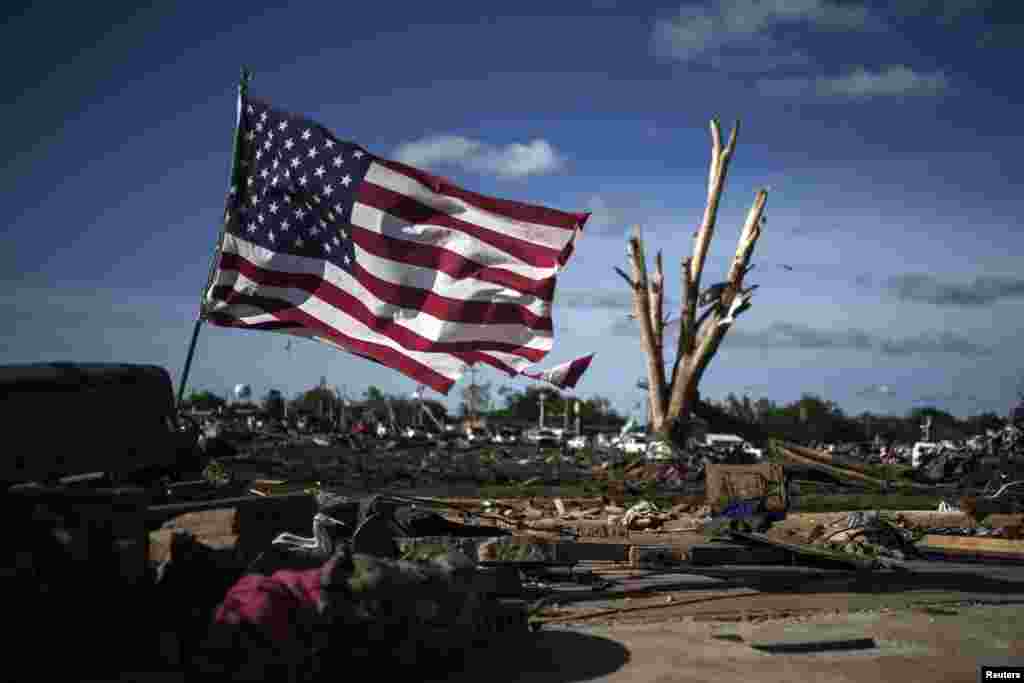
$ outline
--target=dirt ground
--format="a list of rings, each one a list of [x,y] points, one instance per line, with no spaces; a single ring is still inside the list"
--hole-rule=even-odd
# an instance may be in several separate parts
[[[1016,606],[904,610],[881,607],[871,611],[823,613],[791,618],[726,622],[704,621],[690,617],[656,623],[553,627],[519,641],[472,654],[463,670],[449,674],[447,681],[470,681],[486,674],[490,681],[668,681],[709,682],[754,680],[763,683],[802,681],[858,682],[899,681],[976,682],[980,665],[1024,663],[1024,610]],[[799,654],[768,654],[752,646],[773,643],[821,643],[864,638],[874,639],[873,648]],[[493,662],[504,661],[503,646],[514,655],[514,666],[495,666]]]

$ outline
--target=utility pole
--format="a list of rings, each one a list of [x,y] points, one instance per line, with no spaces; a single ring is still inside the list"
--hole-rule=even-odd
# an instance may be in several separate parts
[[[546,396],[546,392],[542,390],[539,393],[539,406],[540,410],[539,423],[539,428],[542,429],[544,428],[544,422],[545,412],[544,405]]]
[[[477,391],[476,377],[477,369],[475,366],[470,366],[469,371],[471,379],[469,399],[468,405],[470,416],[470,422],[473,427],[476,427],[476,405],[478,396]]]
[[[570,412],[571,404],[571,399],[567,394],[564,398],[564,408],[563,431],[563,435],[568,433],[569,427]]]

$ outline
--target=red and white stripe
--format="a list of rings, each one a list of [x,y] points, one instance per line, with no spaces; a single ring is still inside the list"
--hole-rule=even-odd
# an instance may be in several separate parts
[[[548,382],[561,388],[574,388],[579,380],[590,364],[595,354],[592,354],[561,364],[543,372],[538,373],[522,372],[524,376]]]
[[[207,319],[219,325],[271,330],[314,338],[377,361],[445,394],[462,375],[467,364],[482,362],[516,375],[546,356],[553,344],[551,309],[557,274],[566,263],[588,216],[482,196],[463,190],[442,179],[396,162],[375,159],[356,195],[349,231],[357,258],[351,274],[324,260],[271,251],[231,234],[225,234],[218,271],[207,294]]]

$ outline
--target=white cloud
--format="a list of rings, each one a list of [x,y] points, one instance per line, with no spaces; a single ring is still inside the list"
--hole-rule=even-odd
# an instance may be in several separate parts
[[[514,143],[503,146],[494,146],[461,136],[439,135],[405,143],[396,148],[394,155],[397,160],[414,166],[427,167],[450,165],[481,173],[492,174],[502,178],[515,178],[552,173],[562,169],[565,163],[564,157],[546,140],[536,139],[525,144]]]
[[[896,65],[872,73],[862,66],[841,77],[834,77],[763,79],[758,82],[758,88],[762,95],[785,97],[809,95],[820,97],[833,97],[863,99],[890,96],[920,96],[937,95],[949,89],[949,80],[943,72],[924,73],[916,71],[904,65]]]
[[[778,41],[774,36],[774,30],[784,25],[804,24],[813,30],[855,30],[868,28],[875,23],[865,7],[840,5],[824,0],[724,0],[710,7],[686,5],[674,17],[656,21],[652,38],[652,47],[656,54],[685,62],[706,63],[716,68],[739,66],[741,71],[769,71],[785,66],[806,63],[806,56]]]

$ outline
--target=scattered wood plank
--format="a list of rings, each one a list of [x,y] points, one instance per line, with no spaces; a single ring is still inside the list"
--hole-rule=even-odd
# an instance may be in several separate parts
[[[785,550],[793,554],[798,562],[814,564],[831,564],[857,570],[870,570],[880,565],[876,560],[861,558],[848,554],[800,545],[781,542],[770,539],[764,534],[732,531],[731,535],[734,539]]]
[[[789,444],[783,444],[779,449],[784,456],[793,462],[813,467],[833,475],[837,478],[861,482],[879,488],[888,486],[889,482],[873,477],[844,464],[837,463],[829,454]],[[923,492],[935,493],[935,486],[900,482],[900,486]]]
[[[691,546],[688,550],[690,564],[701,566],[731,564],[788,564],[791,560],[792,554],[785,549],[766,546],[761,546],[725,543],[708,543]]]
[[[1016,555],[1024,560],[1024,540],[1015,540],[983,537],[965,536],[952,536],[928,534],[917,544],[923,551],[933,550],[958,551],[974,553],[998,553],[1008,555]]]

